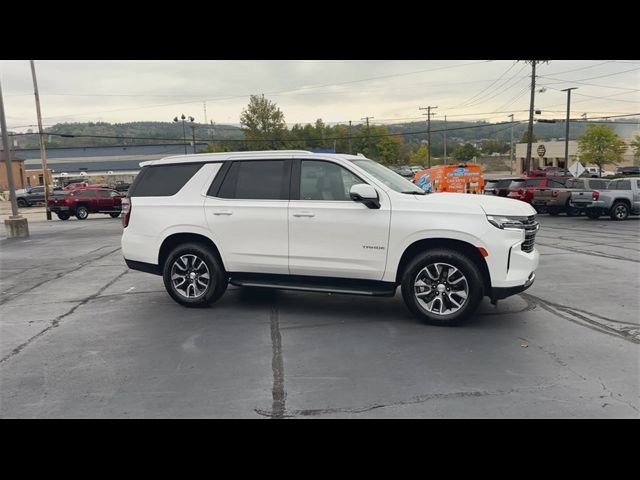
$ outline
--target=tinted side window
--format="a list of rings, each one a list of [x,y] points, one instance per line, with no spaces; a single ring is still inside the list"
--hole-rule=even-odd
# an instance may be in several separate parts
[[[97,192],[99,197],[105,198],[109,198],[110,196],[110,192],[106,190],[100,190]]]
[[[352,185],[362,183],[366,183],[358,177],[339,165],[333,163],[322,161],[312,161],[302,160],[301,169],[300,200],[351,201],[349,192]]]
[[[76,194],[79,195],[81,197],[90,197],[94,196],[94,192],[90,190],[81,190]]]
[[[603,180],[592,180],[589,182],[591,190],[592,189],[606,189],[607,187],[607,182]]]
[[[565,185],[560,182],[552,180],[548,180],[547,188],[563,188]]]
[[[193,176],[203,165],[203,163],[196,163],[194,164],[162,165],[146,167],[140,172],[129,191],[129,197],[152,196],[171,196],[176,194]]]
[[[223,181],[218,194],[219,198],[239,199],[288,200],[290,169],[290,162],[283,160],[260,160],[256,161],[237,161],[233,162]]]
[[[630,180],[619,180],[617,184],[617,189],[620,190],[631,190],[631,184]]]

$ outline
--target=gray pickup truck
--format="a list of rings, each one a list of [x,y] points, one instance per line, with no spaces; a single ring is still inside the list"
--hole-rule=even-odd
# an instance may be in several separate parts
[[[577,208],[584,208],[587,216],[592,219],[596,219],[603,215],[608,215],[614,220],[626,220],[630,214],[640,215],[640,178],[631,178],[627,179],[617,179],[610,181],[606,189],[586,191],[576,191],[571,193],[571,205]]]

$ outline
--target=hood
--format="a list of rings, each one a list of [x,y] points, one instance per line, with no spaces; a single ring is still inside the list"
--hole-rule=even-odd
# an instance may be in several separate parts
[[[455,193],[445,192],[413,197],[420,201],[440,204],[444,206],[450,206],[457,210],[461,208],[470,210],[479,207],[488,215],[498,215],[529,216],[537,214],[535,210],[530,204],[519,200],[503,197],[499,197],[491,195]]]

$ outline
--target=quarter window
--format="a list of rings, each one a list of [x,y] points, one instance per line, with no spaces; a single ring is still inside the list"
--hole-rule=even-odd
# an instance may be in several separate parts
[[[320,161],[302,160],[301,169],[300,200],[351,201],[349,193],[352,186],[356,184],[367,183],[358,177],[339,165],[330,162]]]
[[[155,166],[144,167],[132,185],[129,192],[129,197],[156,196],[171,196],[176,194],[194,175],[203,165],[203,163],[193,163],[191,164],[159,165]]]

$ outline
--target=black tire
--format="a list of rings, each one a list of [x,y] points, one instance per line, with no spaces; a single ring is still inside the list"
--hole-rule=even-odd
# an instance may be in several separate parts
[[[69,220],[70,216],[71,215],[67,212],[61,212],[56,214],[60,220],[66,221],[64,220]]]
[[[565,205],[565,211],[567,215],[568,216],[572,217],[579,216],[581,212],[581,209],[573,206],[570,203],[568,199]]]
[[[601,211],[598,209],[585,209],[585,213],[588,218],[592,220],[598,220],[601,215]]]
[[[17,201],[17,206],[23,208],[28,207],[29,205],[29,203],[23,198],[18,198]]]
[[[224,269],[222,264],[217,255],[206,246],[198,243],[186,243],[176,247],[168,256],[163,267],[163,277],[165,288],[174,301],[186,307],[197,308],[206,307],[219,299],[225,293],[228,283],[228,275]],[[181,294],[174,285],[171,279],[174,263],[181,257],[187,255],[192,255],[203,261],[208,269],[210,281],[203,294],[194,298],[188,298]]]
[[[115,218],[119,217],[121,212],[112,212],[108,214],[113,218]]]
[[[484,295],[484,284],[482,275],[477,265],[467,256],[458,252],[446,249],[437,249],[420,254],[410,261],[403,274],[401,289],[405,303],[409,310],[424,323],[441,326],[454,326],[460,324],[474,314]],[[419,275],[428,266],[438,263],[444,263],[456,268],[464,275],[468,288],[467,298],[458,310],[447,314],[442,314],[430,312],[420,304],[415,294],[415,283]],[[444,299],[440,301],[439,309],[441,310],[445,300],[451,304],[443,287],[443,292],[436,294]],[[430,307],[435,309],[435,296]]]
[[[84,206],[80,206],[76,208],[76,212],[75,215],[78,220],[84,220],[88,217],[89,213],[88,209]]]
[[[556,216],[560,213],[559,212],[555,207],[548,207],[547,209],[547,213],[551,216]]]
[[[620,221],[627,220],[629,213],[629,206],[624,202],[617,202],[613,204],[611,209],[610,216],[612,220]]]

